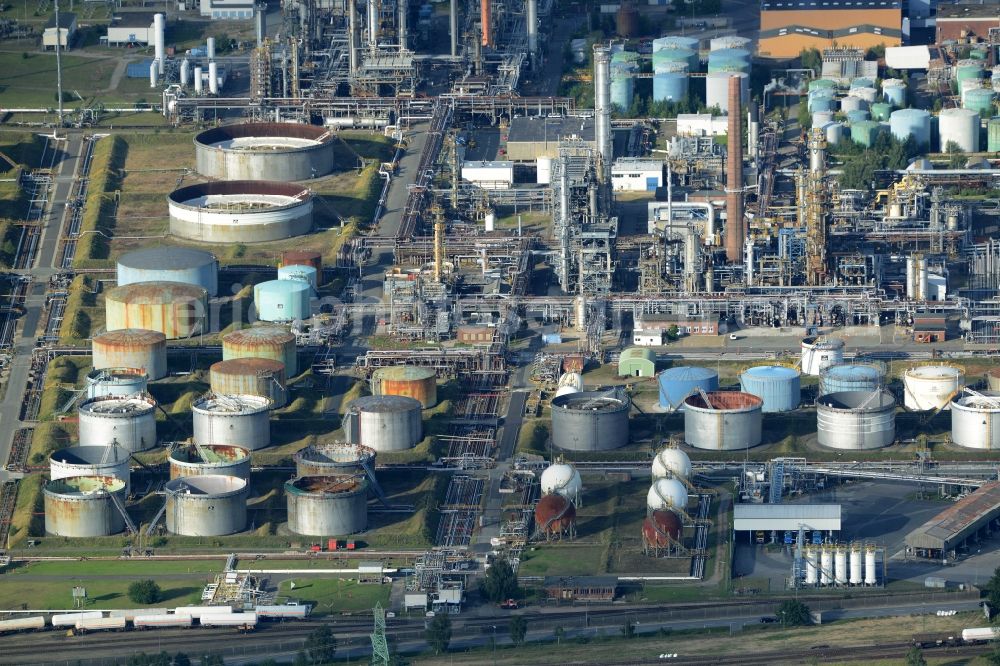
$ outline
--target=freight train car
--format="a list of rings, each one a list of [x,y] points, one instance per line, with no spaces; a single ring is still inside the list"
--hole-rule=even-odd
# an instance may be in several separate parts
[[[0,634],[10,633],[24,631],[33,631],[46,629],[45,616],[34,616],[0,621]]]
[[[136,616],[133,621],[133,626],[137,629],[141,630],[145,629],[168,628],[190,628],[193,623],[193,618],[189,615],[165,614],[160,614],[156,615],[150,615]]]

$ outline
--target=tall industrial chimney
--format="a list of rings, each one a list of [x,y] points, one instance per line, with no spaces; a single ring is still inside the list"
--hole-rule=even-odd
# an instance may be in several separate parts
[[[399,0],[398,32],[400,48],[404,51],[407,47],[408,35],[407,17],[408,9],[408,4],[407,0]]]
[[[357,51],[358,47],[357,40],[357,13],[356,0],[348,0],[347,7],[349,27],[348,39],[349,61],[349,72],[352,78],[355,74],[358,66],[357,60],[358,56]]]
[[[535,69],[538,65],[538,49],[537,0],[526,0],[526,18],[527,40],[528,50],[532,68]]]
[[[595,101],[595,132],[597,147],[602,163],[602,168],[609,172],[612,159],[612,140],[610,120],[610,52],[608,48],[601,46],[594,46],[594,79]]]
[[[492,28],[492,18],[491,0],[480,0],[481,4],[481,17],[482,39],[482,46],[487,47],[492,46],[493,39]]]
[[[728,261],[733,264],[740,263],[744,258],[743,246],[745,233],[744,224],[742,168],[743,157],[742,152],[742,129],[741,82],[739,77],[733,75],[729,78],[728,97],[727,175],[726,184],[727,199],[726,252]]]
[[[369,44],[370,49],[374,51],[377,47],[379,36],[379,13],[377,0],[368,0],[367,9],[368,32]]]
[[[263,42],[267,35],[266,30],[266,16],[267,4],[262,4],[256,7],[255,19],[256,33],[256,40],[258,48],[262,46]]]
[[[748,105],[748,139],[747,154],[753,160],[757,159],[758,155],[759,131],[760,125],[759,112],[759,108],[756,102],[751,101]]]
[[[165,17],[161,12],[154,14],[154,57],[158,62],[158,73],[162,76],[165,72]]]
[[[449,17],[451,48],[451,53],[452,57],[457,57],[458,53],[458,17],[457,0],[450,0],[450,12]]]

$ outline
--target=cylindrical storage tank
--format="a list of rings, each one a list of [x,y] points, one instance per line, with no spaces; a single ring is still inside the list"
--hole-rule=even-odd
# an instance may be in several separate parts
[[[809,82],[808,87],[809,92],[820,89],[827,89],[833,91],[837,89],[838,85],[836,81],[829,79],[815,79]]]
[[[287,504],[288,528],[292,533],[309,536],[334,536],[352,534],[367,529],[367,502],[368,480],[362,475],[344,475],[342,476],[302,477],[287,481],[284,485]]]
[[[222,337],[223,361],[246,358],[263,358],[283,362],[286,378],[298,375],[296,336],[284,328],[273,326],[258,326],[230,332]]]
[[[820,111],[812,114],[812,127],[822,127],[829,123],[834,121],[835,112],[829,111]]]
[[[818,376],[823,368],[842,363],[844,356],[844,341],[836,338],[811,337],[803,339],[801,346],[801,361],[800,366],[804,375]]]
[[[790,367],[771,365],[751,367],[740,375],[741,390],[746,393],[757,396],[763,400],[762,412],[783,412],[797,409],[801,399],[800,372]]]
[[[959,61],[955,70],[955,77],[956,85],[960,86],[963,81],[970,80],[979,80],[984,78],[985,73],[984,66],[982,61],[968,59]]]
[[[834,578],[834,553],[832,547],[824,546],[821,548],[820,563],[820,585],[832,585]]]
[[[406,450],[415,446],[423,438],[422,421],[422,405],[420,401],[410,397],[391,395],[361,397],[351,402],[347,410],[345,430],[349,430],[349,438],[354,443],[365,445],[379,452],[388,452]]]
[[[807,547],[805,550],[805,583],[808,585],[816,585],[818,581],[819,559],[819,554],[815,548]]]
[[[979,114],[970,109],[947,108],[941,111],[939,118],[939,142],[941,151],[946,153],[949,143],[953,143],[961,150],[965,152],[978,152],[979,144],[980,122]]]
[[[272,280],[254,285],[254,305],[257,318],[262,321],[271,322],[289,322],[305,320],[311,318],[311,306],[312,288],[308,283],[292,280]]]
[[[723,48],[719,49],[711,49],[709,53],[709,63],[713,60],[741,60],[749,63],[751,56],[750,51],[742,48]]]
[[[685,401],[685,442],[696,448],[714,450],[743,450],[761,444],[762,412],[763,400],[757,396],[741,392],[729,392],[717,391],[707,393],[710,404],[706,404],[700,393],[688,397]]]
[[[821,127],[824,130],[827,143],[831,145],[837,145],[844,139],[844,125],[839,122],[830,122]]]
[[[930,146],[931,128],[930,113],[922,109],[900,109],[892,113],[889,119],[891,132],[894,137],[902,141],[912,136],[918,145]]]
[[[186,186],[172,192],[167,196],[170,219],[170,233],[178,237],[206,243],[248,243],[280,240],[308,233],[313,227],[313,199],[309,190],[296,184],[266,180],[228,180],[208,182]]]
[[[296,477],[305,477],[338,476],[348,473],[356,473],[367,468],[373,470],[376,456],[375,450],[370,447],[342,442],[311,445],[299,451],[293,456],[296,466]]]
[[[874,121],[865,120],[851,124],[851,137],[854,142],[866,147],[872,147],[877,139],[879,133],[882,129],[882,125]]]
[[[919,410],[950,409],[950,401],[965,385],[965,373],[960,367],[941,365],[927,365],[909,369],[903,374],[904,394],[904,406],[911,410]]]
[[[82,446],[93,446],[106,447],[116,445],[128,453],[133,453],[153,448],[157,444],[155,413],[156,403],[152,397],[144,394],[124,397],[108,396],[90,399],[81,403],[78,409],[79,429],[79,441]]]
[[[883,81],[882,88],[883,97],[884,101],[897,108],[901,108],[906,106],[906,86],[903,81],[896,79],[888,79]]]
[[[869,108],[867,102],[858,97],[850,96],[840,99],[840,111],[846,114],[851,111],[862,110]]]
[[[653,482],[647,494],[647,511],[653,511],[675,509],[686,510],[689,497],[687,489],[683,483],[673,478],[660,478]]]
[[[610,87],[610,98],[611,104],[620,109],[626,112],[630,107],[633,99],[634,81],[631,75],[625,74],[617,73],[612,75]]]
[[[988,118],[994,116],[994,102],[995,94],[992,89],[982,88],[976,88],[967,91],[964,96],[962,107],[977,112],[981,118]]]
[[[687,64],[688,71],[696,71],[699,66],[698,54],[696,50],[679,47],[655,50],[652,55],[653,72],[670,71],[664,68],[675,63]]]
[[[652,40],[652,49],[653,53],[665,49],[669,49],[684,48],[697,51],[699,47],[699,39],[691,37],[681,36],[667,36],[658,38]]]
[[[861,99],[865,102],[869,104],[876,102],[879,98],[878,92],[875,88],[869,87],[864,87],[860,88],[851,89],[850,94]]]
[[[214,363],[210,368],[210,387],[215,394],[238,395],[253,395],[270,399],[272,408],[282,408],[287,402],[287,392],[285,366],[281,361],[265,358],[237,358]]]
[[[720,72],[713,72],[706,75],[706,106],[710,107],[717,106],[723,114],[728,114],[728,93],[729,79],[735,76],[740,79],[741,99],[744,104],[749,100],[749,77],[746,73]]]
[[[853,391],[833,393],[821,396],[817,401],[817,440],[820,445],[840,450],[866,450],[882,448],[891,445],[895,438],[895,401],[891,394],[879,388],[876,392]]]
[[[808,111],[812,113],[832,113],[835,108],[835,98],[827,96],[821,95],[820,96],[810,97],[807,102]]]
[[[118,478],[125,481],[126,495],[130,488],[130,469],[129,464],[130,454],[119,447],[89,446],[78,446],[54,451],[49,457],[49,471],[51,480],[75,477],[85,477],[89,476]]]
[[[188,58],[184,58],[181,63],[179,74],[179,83],[182,88],[186,88],[190,85],[191,67],[190,62]]]
[[[74,538],[107,536],[121,532],[125,526],[125,520],[110,496],[116,495],[120,505],[124,506],[126,495],[126,484],[124,480],[109,476],[78,476],[49,481],[43,488],[46,534]]]
[[[872,119],[880,122],[889,120],[891,115],[892,107],[889,103],[879,102],[871,105],[870,111]]]
[[[709,73],[724,72],[734,72],[749,73],[750,69],[750,63],[743,59],[732,57],[726,57],[712,58],[710,57],[707,68]]]
[[[391,395],[408,397],[418,400],[425,409],[432,407],[437,403],[437,378],[435,369],[412,366],[395,366],[376,369],[372,376],[371,387],[373,395]]]
[[[653,101],[663,101],[678,102],[686,99],[688,95],[689,77],[687,73],[683,72],[668,72],[664,73],[655,73],[653,79]]]
[[[629,418],[630,401],[626,395],[613,392],[584,391],[558,397],[551,400],[552,442],[558,449],[580,451],[598,451],[622,448],[629,443]]]
[[[870,118],[868,110],[859,109],[858,110],[850,111],[846,115],[847,124],[852,125],[866,121]]]
[[[196,151],[196,167],[198,172],[210,178],[221,180],[259,180],[298,181],[327,176],[334,168],[333,133],[320,126],[294,123],[243,123],[213,128],[200,133],[194,139]]]
[[[206,330],[208,293],[204,288],[188,284],[173,282],[157,282],[132,284],[116,287],[108,291],[105,296],[106,318],[107,331],[138,328],[159,331],[169,339],[188,338]]]
[[[252,451],[270,446],[269,411],[272,403],[266,398],[253,395],[219,395],[210,393],[198,399],[192,406],[193,418],[193,438],[195,444],[209,444],[236,445]]]
[[[205,289],[210,297],[218,294],[218,272],[219,264],[217,258],[211,253],[189,248],[164,246],[142,249],[122,254],[117,261],[117,277],[118,287],[136,283],[157,282],[171,282],[188,284]]]
[[[669,409],[683,409],[683,403],[686,398],[700,390],[710,392],[718,390],[719,384],[719,377],[717,372],[711,369],[693,366],[677,366],[663,371],[658,375],[659,397],[659,403],[662,408]]]
[[[861,585],[863,582],[863,552],[859,545],[852,545],[850,552],[849,583],[852,585]]]
[[[1000,368],[994,368],[989,370],[984,374],[987,382],[988,390],[993,391],[1000,392]]]
[[[183,477],[216,475],[250,480],[251,460],[249,449],[240,446],[208,444],[191,444],[177,447],[169,454],[170,474],[171,479]]]
[[[195,66],[193,69],[193,85],[195,94],[200,96],[203,92],[204,80],[203,68],[200,66]]]
[[[206,40],[206,57],[210,60],[214,59],[216,54],[215,45],[215,37],[208,37]]]
[[[210,94],[217,95],[219,91],[218,65],[215,61],[209,63],[208,72],[208,81]]]
[[[166,496],[166,509],[165,514],[167,530],[172,534],[201,537],[233,534],[245,530],[247,523],[247,499],[249,495],[249,486],[245,479],[233,476],[213,475],[175,478],[167,482],[164,488]]]
[[[851,391],[871,392],[883,386],[885,375],[885,370],[884,366],[868,363],[858,363],[856,364],[842,364],[827,366],[819,371],[819,395]]]
[[[727,35],[713,38],[709,42],[710,52],[715,52],[726,49],[740,49],[747,53],[748,58],[753,46],[752,40],[748,38],[736,35]]]
[[[676,448],[663,448],[656,456],[652,464],[652,476],[654,479],[672,477],[690,478],[692,472],[692,468],[690,459],[684,451]]]
[[[278,280],[296,280],[305,282],[311,286],[314,291],[318,286],[317,278],[317,271],[313,266],[295,265],[278,267]]]
[[[127,396],[147,393],[148,376],[145,371],[135,368],[107,368],[105,369],[96,369],[89,372],[86,379],[87,389],[87,399],[106,396]]]
[[[865,562],[864,581],[865,585],[872,586],[877,585],[878,575],[876,564],[876,550],[870,547],[866,549],[865,556]]]
[[[1000,118],[991,118],[987,124],[987,150],[990,152],[1000,152]]]
[[[166,346],[166,337],[162,332],[143,329],[122,329],[96,334],[92,340],[93,368],[100,369],[127,367],[145,371],[151,381],[165,377],[167,373]]]
[[[551,184],[552,157],[538,157],[536,163],[536,178],[537,184]]]
[[[296,266],[310,266],[316,270],[316,281],[317,285],[322,285],[324,281],[323,276],[322,253],[315,250],[286,250],[281,253],[279,267]]]
[[[837,545],[834,556],[834,583],[837,585],[846,585],[849,579],[847,553],[844,547]]]
[[[875,82],[873,79],[865,77],[860,77],[853,79],[850,83],[850,89],[852,90],[862,88],[870,88],[874,86]]]
[[[639,33],[639,25],[638,27],[639,16],[638,9],[632,4],[623,2],[619,6],[616,16],[615,24],[617,35],[621,37],[628,38],[636,37]]]

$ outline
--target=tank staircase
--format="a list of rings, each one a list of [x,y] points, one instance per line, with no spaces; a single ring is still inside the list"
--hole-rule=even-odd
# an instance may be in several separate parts
[[[369,481],[372,489],[380,503],[387,509],[394,510],[406,510],[410,511],[414,510],[414,505],[392,505],[377,480],[371,462],[372,458],[364,458],[359,461],[360,465]]]
[[[138,535],[138,530],[134,522],[128,513],[124,504],[116,493],[111,492],[107,494],[115,507],[123,517],[128,531],[132,535]]]
[[[158,523],[161,518],[165,513],[167,506],[167,502],[165,497],[164,501],[151,520],[145,532],[145,536],[150,536],[153,534]]]
[[[64,390],[69,390],[71,394],[65,403],[56,409],[55,414],[63,414],[69,411],[72,407],[80,398],[84,393],[86,389],[66,389],[63,387],[59,387]]]
[[[163,413],[166,418],[166,420],[174,426],[176,432],[186,437],[190,434],[184,426],[169,413],[165,411],[162,405],[158,401],[155,406]]]

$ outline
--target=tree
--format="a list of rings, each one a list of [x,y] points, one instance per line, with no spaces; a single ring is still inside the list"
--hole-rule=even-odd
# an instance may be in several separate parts
[[[134,603],[146,605],[157,603],[162,597],[162,591],[158,584],[152,579],[146,579],[132,582],[128,589],[128,597]]]
[[[512,564],[506,559],[498,559],[493,562],[488,571],[482,588],[486,598],[495,603],[499,603],[508,599],[517,597],[519,593],[516,575]]]
[[[677,340],[679,337],[679,329],[677,325],[673,324],[668,327],[666,333],[667,339],[671,341]]]
[[[796,600],[788,600],[779,605],[776,615],[781,623],[785,626],[807,626],[813,624],[808,606],[803,603]]]
[[[822,67],[822,57],[818,49],[812,48],[800,50],[799,58],[802,68],[811,70],[818,75],[821,71]]]
[[[808,107],[808,103],[805,101],[800,101],[798,108],[797,120],[800,127],[803,131],[810,129],[812,120]]]
[[[425,633],[425,638],[429,646],[438,654],[447,651],[452,635],[451,619],[444,614],[435,616],[427,626]]]
[[[217,655],[206,655],[201,658],[200,662],[200,666],[225,666],[224,661],[222,657]]]
[[[635,637],[635,626],[631,620],[626,620],[621,629],[623,637],[626,639],[631,639]]]
[[[557,626],[554,631],[554,635],[557,641],[557,645],[559,645],[565,634],[565,629],[561,626]]]
[[[183,652],[178,652],[174,657],[172,666],[191,666],[191,662],[189,657]]]
[[[527,620],[521,615],[516,615],[511,618],[509,626],[509,631],[513,645],[519,645],[524,642],[527,631]]]
[[[337,640],[329,626],[324,625],[310,632],[307,638],[304,647],[311,664],[320,664],[333,661],[337,650],[338,644]]]
[[[911,647],[906,656],[906,666],[927,666],[927,663],[919,646],[915,645]]]
[[[984,587],[986,594],[986,599],[993,613],[996,613],[1000,608],[1000,567],[997,567],[994,572],[993,575]]]

